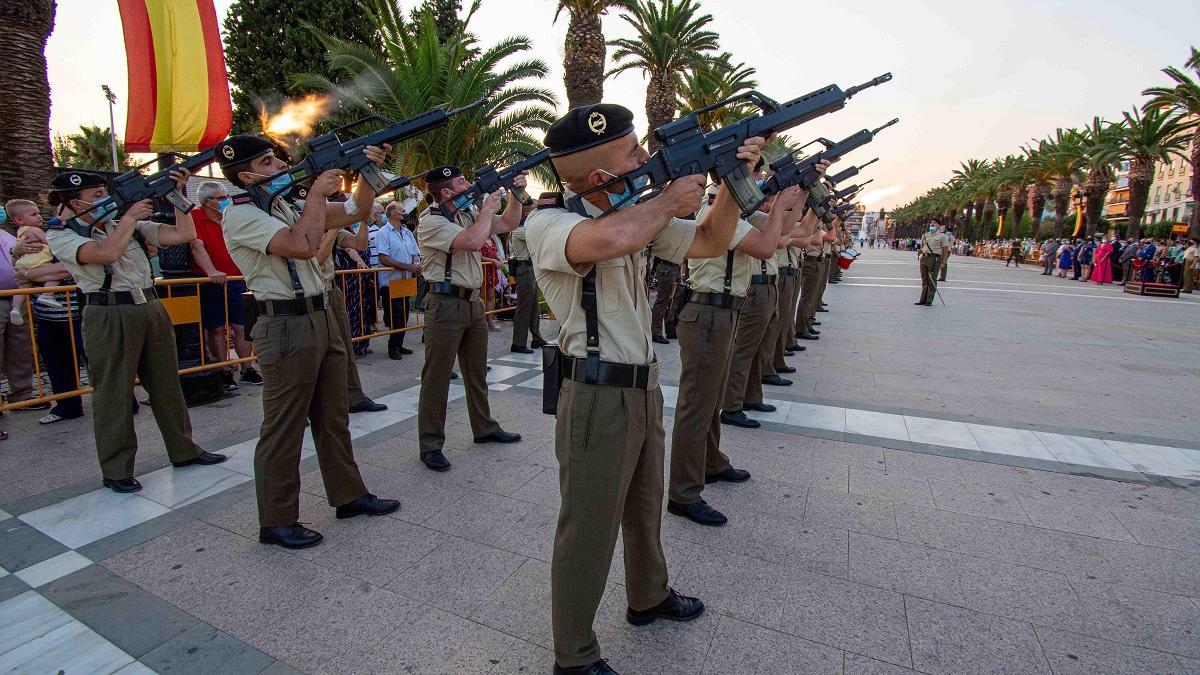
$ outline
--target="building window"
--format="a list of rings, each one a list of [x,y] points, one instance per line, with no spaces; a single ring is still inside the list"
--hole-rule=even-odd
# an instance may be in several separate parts
[[[1161,194],[1162,186],[1158,186],[1155,190],[1154,203],[1158,204],[1161,200]]]
[[[1180,207],[1176,206],[1173,210],[1172,215],[1172,220],[1177,221],[1178,221],[1180,211]]]

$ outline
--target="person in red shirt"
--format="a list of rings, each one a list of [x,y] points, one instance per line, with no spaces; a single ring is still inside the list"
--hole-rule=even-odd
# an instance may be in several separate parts
[[[197,191],[198,208],[191,211],[197,235],[190,245],[193,272],[206,276],[214,283],[200,285],[201,322],[204,331],[207,350],[214,360],[223,361],[229,358],[229,340],[226,330],[226,323],[232,330],[237,356],[244,358],[251,355],[251,344],[245,339],[242,296],[248,288],[243,280],[228,280],[229,276],[243,276],[229,254],[221,225],[222,212],[231,202],[227,189],[218,182],[204,182]],[[240,382],[262,386],[263,380],[250,361],[241,364]],[[225,389],[237,389],[231,371],[225,371]]]

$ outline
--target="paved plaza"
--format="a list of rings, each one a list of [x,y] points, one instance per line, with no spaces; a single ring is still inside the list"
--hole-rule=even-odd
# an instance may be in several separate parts
[[[666,514],[661,528],[673,587],[704,600],[709,610],[695,622],[634,628],[626,623],[620,544],[595,626],[606,658],[622,673],[1200,673],[1200,299],[1139,299],[1120,290],[1042,276],[1037,266],[1012,269],[989,259],[952,258],[941,305],[913,307],[919,291],[915,254],[869,249],[827,293],[821,339],[793,358],[795,386],[765,388],[777,408],[757,431],[723,427],[723,445],[736,466],[752,471],[750,483],[708,485],[704,498],[731,517],[725,528],[706,528]],[[229,672],[234,673],[549,673],[552,664],[549,574],[558,496],[552,417],[540,414],[540,358],[508,353],[510,323],[491,336],[490,400],[494,416],[522,443],[474,446],[460,386],[452,386],[446,474],[431,473],[419,462],[415,427],[421,357],[418,332],[408,337],[416,355],[390,362],[381,339],[359,366],[366,390],[389,410],[350,416],[356,456],[371,491],[403,502],[391,517],[335,520],[307,439],[300,519],[326,536],[320,547],[292,552],[258,544],[251,460],[261,418],[261,391],[244,385],[237,395],[190,411],[198,442],[233,457],[219,466],[171,469],[148,408],[138,416],[140,494],[123,496],[101,489],[89,417],[40,427],[35,413],[9,412],[0,422],[12,437],[0,445],[0,671],[39,673]],[[679,371],[677,346],[660,346],[669,433]]]

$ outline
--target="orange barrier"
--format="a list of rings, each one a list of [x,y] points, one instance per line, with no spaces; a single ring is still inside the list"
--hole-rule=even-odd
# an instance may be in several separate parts
[[[23,289],[0,290],[0,299],[12,297],[14,308],[20,306],[29,325],[33,370],[34,397],[22,401],[10,402],[6,400],[0,405],[0,412],[92,393],[93,388],[84,384],[83,360],[77,351],[75,331],[81,318],[76,316],[69,298],[80,291],[74,284]],[[33,309],[33,300],[38,294],[65,292],[72,360],[75,374],[75,388],[69,391],[50,393],[44,366],[45,355],[39,353]],[[214,283],[207,277],[156,279],[155,285],[160,291],[160,299],[174,326],[198,326],[200,365],[179,369],[181,375],[228,367],[255,361],[256,357],[253,353],[217,361],[208,360],[204,331],[201,325],[200,286]],[[368,318],[366,308],[378,312],[377,273],[396,271],[387,267],[338,270],[335,277],[345,293],[350,279],[357,274],[359,283],[371,292],[370,301],[364,301],[365,294],[361,287],[354,299],[357,304],[358,329],[352,339],[356,342],[424,328],[423,314],[417,322],[401,327],[379,327],[375,316]],[[388,291],[392,298],[411,298],[417,295],[418,284],[415,278],[391,280]],[[225,301],[225,336],[227,341],[232,338],[227,295]],[[489,308],[485,314],[494,315],[515,310],[515,304]],[[240,276],[229,276],[228,281],[245,280]],[[180,287],[191,287],[192,293],[182,293]],[[484,262],[485,276],[492,263]]]

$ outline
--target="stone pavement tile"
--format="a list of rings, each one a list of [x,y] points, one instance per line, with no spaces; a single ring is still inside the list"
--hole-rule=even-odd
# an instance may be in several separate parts
[[[221,510],[206,515],[201,518],[203,522],[250,539],[257,541],[259,530],[257,504],[256,499],[252,494],[246,498]],[[306,510],[311,513],[314,508],[327,504],[323,496],[317,496],[301,490],[298,498],[300,509],[303,514]],[[353,519],[346,523],[355,523]]]
[[[515,445],[499,445],[489,444],[476,446],[466,451],[447,451],[446,455],[453,467],[449,475],[456,482],[467,487],[506,496],[510,496],[542,471],[543,467],[521,461],[515,457],[510,459],[498,453],[494,448],[501,447],[513,453]],[[523,447],[519,452],[515,452],[518,457],[526,454]]]
[[[72,550],[25,568],[15,574],[33,588],[40,587],[54,580],[91,565],[93,561]]]
[[[706,547],[729,552],[745,553],[754,544],[757,534],[757,523],[762,518],[771,516],[767,515],[759,515],[751,511],[736,509],[728,509],[729,522],[719,527],[712,527],[696,524],[685,518],[667,513],[665,508],[660,536]],[[726,505],[714,496],[712,503],[715,508],[720,509]],[[783,517],[773,516],[775,522],[784,521]]]
[[[911,666],[908,630],[906,625],[902,596],[898,593],[836,578],[795,570],[788,575],[786,598],[780,629],[794,635],[903,666]]]
[[[1053,672],[1059,675],[1089,675],[1102,672],[1117,675],[1142,675],[1146,673],[1167,674],[1182,674],[1196,671],[1187,668],[1176,656],[1162,652],[1139,648],[1052,628],[1034,627]]]
[[[953,565],[953,572],[958,578],[963,600],[959,605],[983,612],[1034,624],[1087,633],[1094,632],[1083,603],[1067,579],[1063,574],[970,556],[956,556]]]
[[[552,560],[554,539],[558,520],[559,508],[539,505],[535,509],[518,518],[492,545],[500,549],[547,562]]]
[[[1035,526],[1101,538],[1132,542],[1137,541],[1122,525],[1107,508],[1094,506],[1082,500],[1041,496],[1043,497],[1017,497],[1020,504]]]
[[[811,642],[788,634],[751,624],[722,615],[718,620],[716,633],[709,647],[703,672],[718,675],[747,672],[760,673],[803,673],[841,675],[843,662],[842,650]]]
[[[7,672],[24,673],[108,673],[116,671],[133,662],[133,658],[105,640],[78,621],[71,621],[1,655],[0,660]]]
[[[752,479],[746,483],[736,483],[720,482],[706,485],[702,497],[716,508],[732,518],[735,515],[756,517],[764,514],[797,521],[803,521],[808,487],[794,484],[774,481],[752,473]],[[734,466],[739,466],[735,460]]]
[[[1057,459],[1065,464],[1077,466],[1086,471],[1111,470],[1138,473],[1137,468],[1101,440],[1039,431],[1035,433],[1047,448]]]
[[[1057,461],[1053,454],[1048,450],[1034,432],[1028,430],[976,424],[967,424],[969,429],[982,451],[1004,455],[1038,459],[1049,461]]]
[[[44,596],[107,640],[134,657],[138,658],[174,638],[202,624],[198,620],[171,604],[99,566],[92,566],[56,580],[41,589]]]
[[[4,621],[0,623],[0,656],[37,638],[73,622],[72,617],[34,591],[27,591],[0,604],[0,616],[4,616]]]
[[[17,519],[9,519],[0,525],[0,566],[10,572],[15,572],[66,552],[68,548],[59,542],[31,526]]]
[[[387,585],[388,589],[461,616],[468,616],[481,603],[527,559],[523,556],[455,537],[445,537],[438,546],[400,574]]]
[[[551,613],[551,568],[549,563],[531,559],[523,562],[519,568],[484,598],[471,614],[470,619],[548,649],[553,649]],[[610,586],[606,594],[614,587]]]
[[[536,505],[499,495],[477,491],[468,491],[459,499],[445,506],[441,511],[425,522],[423,526],[485,544],[492,544],[518,519],[539,509]]]
[[[846,432],[863,435],[907,441],[909,437],[903,416],[851,408],[846,411]]]
[[[557,470],[559,465],[555,451],[554,441],[551,439],[535,446],[528,454],[521,458],[523,462]],[[535,444],[530,443],[531,446]]]
[[[557,467],[553,468],[545,468],[522,486],[512,492],[509,496],[520,500],[556,508],[560,505],[561,499],[559,489],[559,475]]]
[[[432,607],[415,607],[385,620],[386,625],[399,627],[387,634],[366,652],[357,654],[347,653],[331,661],[332,671],[371,673],[390,672],[434,673],[452,675],[492,672],[518,640],[481,624],[473,622]],[[549,662],[542,667],[549,668]]]
[[[850,652],[845,652],[844,671],[845,675],[905,675],[917,672],[912,670]]]
[[[956,476],[943,477],[931,476],[928,480],[936,505],[936,509],[974,515],[1026,525],[1032,524],[1014,494],[998,487],[987,487],[964,481]]]
[[[815,464],[844,464],[881,469],[886,465],[882,449],[878,446],[836,441],[816,440],[812,459]]]
[[[5,575],[0,577],[0,604],[31,589],[30,586],[14,575]]]
[[[227,673],[231,674],[259,672],[272,664],[275,659],[229,635],[209,626],[198,626],[140,658],[142,663],[160,673]]]
[[[853,494],[890,499],[894,502],[903,502],[933,508],[935,505],[931,490],[925,477],[911,472],[899,473],[890,473],[885,470],[880,470],[852,465],[849,469],[849,492]]]
[[[81,554],[95,561],[100,561],[177,529],[195,521],[195,518],[184,510],[176,510],[152,519],[75,549]]]
[[[345,539],[321,545],[319,553],[312,561],[316,564],[380,586],[385,586],[427,554],[437,548],[448,536],[444,534],[393,518],[374,518],[368,520],[365,527]]]
[[[411,629],[417,617],[435,610],[418,602],[362,581],[340,578],[318,590],[307,591],[301,595],[302,602],[294,606],[269,628],[236,636],[251,645],[303,671],[323,671],[338,672],[352,669],[341,667],[346,663],[362,663],[365,654],[398,626]],[[422,638],[433,643],[434,638],[427,633]]]
[[[785,599],[789,566],[759,559],[711,549],[697,548],[695,559],[689,561],[680,577],[672,585],[682,591],[700,598],[708,608],[716,612],[768,627],[779,627]]]
[[[976,450],[980,449],[970,431],[964,423],[944,420],[905,415],[905,421],[908,429],[910,441],[930,445]]]
[[[808,491],[808,498],[805,513],[805,523],[849,530],[893,539],[897,538],[894,506],[890,500],[859,495],[848,495],[814,488]]]
[[[803,524],[768,516],[762,516],[754,521],[753,537],[747,546],[735,552],[787,565],[792,568],[807,570],[841,578],[847,578],[847,530],[815,524]]]
[[[1046,658],[1031,626],[1025,623],[915,598],[905,598],[907,617],[911,637],[913,665],[916,670],[931,673],[1050,673]]]
[[[1110,512],[1139,543],[1158,547],[1200,553],[1200,519],[1176,516],[1139,509],[1113,507]]]
[[[700,547],[685,541],[663,537],[661,540],[668,571],[668,584],[672,583],[681,576],[688,563],[695,558]],[[609,583],[624,587],[626,582],[624,550],[624,543],[622,537],[618,535],[607,579]]]
[[[526,675],[545,672],[554,664],[554,654],[552,650],[523,640],[514,640],[512,644],[489,672],[493,675]]]
[[[1033,496],[1068,496],[1115,509],[1132,509],[1200,519],[1200,493],[1192,490],[1158,487],[1148,485],[1084,476],[1045,472],[1028,472],[1027,493]]]
[[[70,547],[77,548],[169,512],[169,508],[138,495],[118,494],[106,489],[100,489],[21,515],[22,520]],[[96,513],[104,513],[104,518],[94,518]]]
[[[1139,588],[1192,597],[1200,596],[1200,554],[1096,539],[1092,539],[1097,549],[1102,550],[1105,564],[1096,576],[1102,579]]]
[[[849,576],[852,581],[949,604],[963,605],[963,593],[956,569],[959,555],[922,546],[851,532],[849,536]]]
[[[1116,451],[1123,458],[1135,466],[1138,470],[1151,475],[1175,477],[1190,480],[1200,480],[1200,459],[1177,448],[1154,445],[1107,440],[1103,442]]]
[[[711,608],[706,597],[702,598],[709,610],[689,622],[656,621],[648,625],[638,627],[628,624],[625,618],[627,603],[624,593],[613,592],[608,594],[598,610],[595,622],[595,629],[603,656],[608,659],[618,672],[644,673],[696,673],[701,671],[720,617]]]
[[[1190,598],[1140,589],[1118,584],[1072,577],[1070,580],[1084,606],[1089,619],[1096,628],[1088,633],[1115,641],[1169,652],[1191,658],[1200,658],[1200,609]]]

